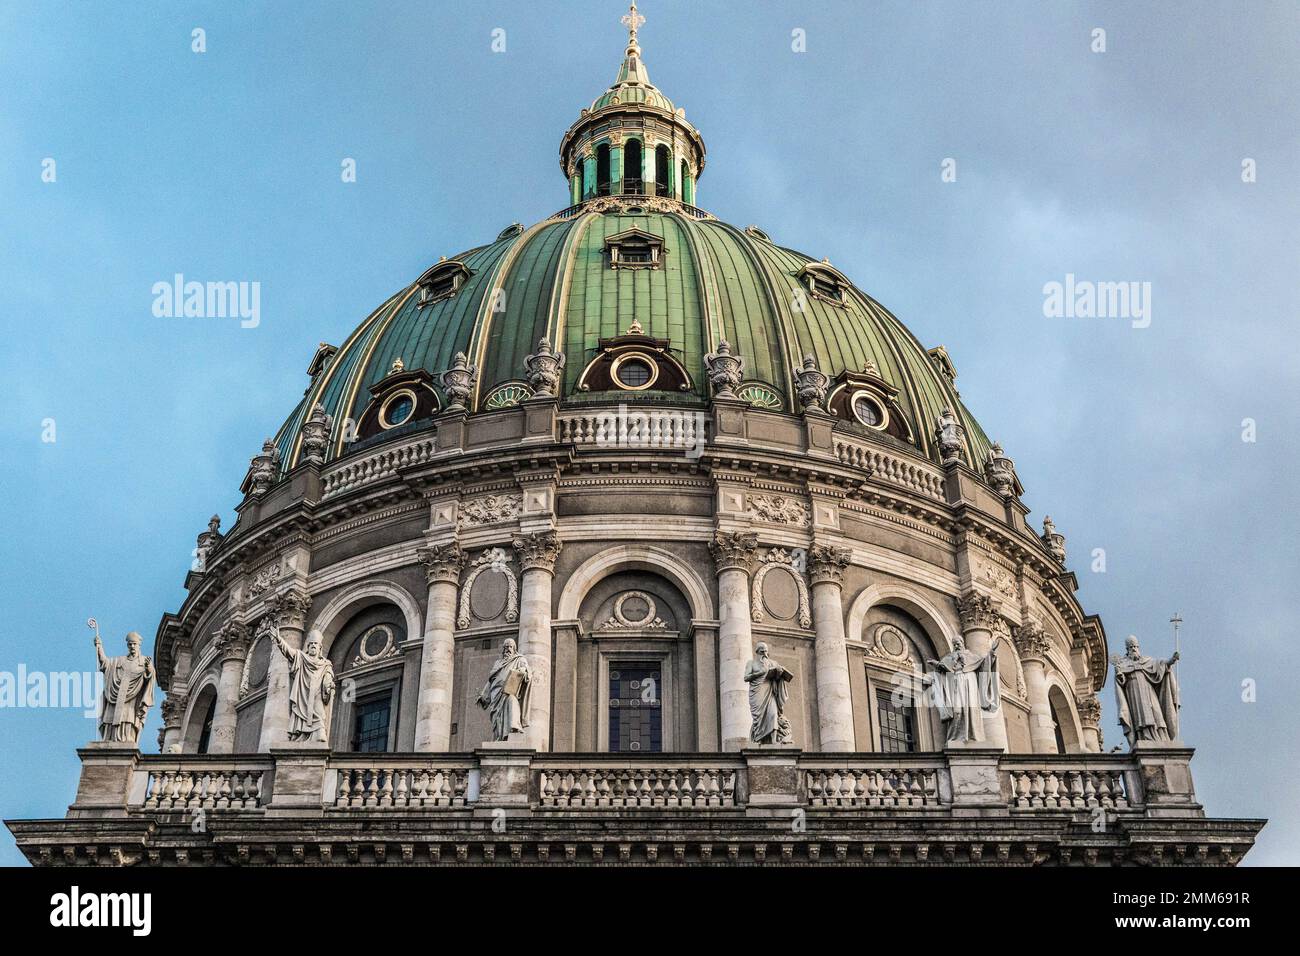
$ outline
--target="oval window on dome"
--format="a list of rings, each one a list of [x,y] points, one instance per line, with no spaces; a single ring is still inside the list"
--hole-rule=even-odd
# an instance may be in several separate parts
[[[886,425],[886,414],[878,399],[866,392],[859,392],[854,397],[851,405],[855,418],[862,424],[874,429],[883,429]]]
[[[656,364],[648,357],[639,353],[633,353],[621,357],[615,361],[612,370],[612,376],[616,384],[627,390],[642,390],[650,387],[659,375]]]
[[[389,397],[385,402],[380,411],[380,423],[383,428],[388,429],[401,425],[408,421],[414,413],[416,404],[415,394],[407,390],[402,390]]]

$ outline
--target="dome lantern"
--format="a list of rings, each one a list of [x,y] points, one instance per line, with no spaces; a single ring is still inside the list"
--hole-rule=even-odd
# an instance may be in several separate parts
[[[628,41],[615,83],[582,112],[577,122],[564,135],[560,149],[561,166],[568,180],[571,206],[607,196],[645,196],[674,200],[689,205],[695,205],[695,187],[705,162],[705,146],[699,133],[685,118],[685,113],[651,83],[638,40],[638,29],[646,21],[633,2],[621,21],[628,28]]]

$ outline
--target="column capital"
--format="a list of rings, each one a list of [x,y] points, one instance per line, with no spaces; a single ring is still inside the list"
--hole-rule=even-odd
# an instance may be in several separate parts
[[[466,556],[457,542],[434,545],[417,549],[417,558],[425,568],[428,585],[441,582],[458,583],[461,571],[466,561]]]
[[[963,633],[976,629],[999,630],[1006,625],[1000,613],[1001,603],[989,596],[976,591],[968,591],[957,602],[960,625]]]
[[[731,569],[741,570],[748,574],[752,569],[758,546],[756,532],[738,532],[716,531],[714,537],[709,546],[718,573]]]
[[[1096,694],[1091,694],[1076,700],[1076,703],[1081,724],[1086,728],[1095,730],[1099,728],[1101,717],[1101,702]]]
[[[177,727],[181,724],[185,711],[188,705],[188,694],[167,694],[163,700],[160,707],[164,728]]]
[[[242,662],[247,653],[249,642],[249,627],[241,622],[229,621],[215,633],[215,645],[218,651],[219,659],[223,664],[232,660],[238,660]]]
[[[829,583],[841,586],[843,574],[851,559],[851,551],[828,545],[815,544],[808,551],[808,566],[812,584]]]
[[[1029,621],[1014,629],[1013,639],[1022,661],[1033,661],[1045,663],[1050,645],[1050,640],[1041,625],[1035,621]]]
[[[562,549],[562,544],[554,530],[517,535],[513,536],[513,547],[519,554],[523,571],[538,569],[553,573],[555,564]]]
[[[271,596],[266,603],[269,617],[277,627],[301,630],[305,627],[306,615],[312,604],[310,595],[303,589],[295,587]]]

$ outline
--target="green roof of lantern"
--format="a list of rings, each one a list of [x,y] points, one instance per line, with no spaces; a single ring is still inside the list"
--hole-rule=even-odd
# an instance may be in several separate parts
[[[624,334],[635,321],[652,337],[669,340],[671,352],[692,378],[694,402],[709,398],[704,359],[724,338],[745,361],[745,379],[767,383],[782,395],[786,412],[797,411],[792,369],[808,353],[830,377],[874,364],[883,379],[899,390],[897,401],[910,422],[920,450],[938,460],[931,433],[941,409],[952,406],[967,426],[968,460],[982,462],[991,444],[926,350],[888,310],[851,284],[842,304],[832,304],[807,294],[799,274],[816,259],[773,243],[756,230],[742,230],[679,205],[678,211],[590,212],[506,231],[494,242],[452,257],[471,271],[456,295],[420,308],[417,282],[392,295],[349,336],[316,379],[277,437],[287,469],[297,462],[298,431],[311,406],[320,401],[335,420],[331,458],[343,452],[342,422],[359,419],[371,397],[369,387],[387,375],[398,357],[407,369],[424,368],[436,378],[463,351],[480,370],[474,402],[481,403],[496,385],[523,379],[524,359],[545,336],[566,354],[562,401],[598,399],[575,391],[581,372],[598,353],[600,340]],[[613,269],[605,252],[605,240],[632,228],[662,238],[664,250],[659,269]],[[641,400],[645,395],[618,392],[610,400]]]

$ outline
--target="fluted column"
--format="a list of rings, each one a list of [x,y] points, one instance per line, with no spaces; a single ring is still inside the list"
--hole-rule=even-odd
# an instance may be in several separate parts
[[[551,683],[552,648],[551,611],[554,567],[562,546],[554,531],[516,535],[513,544],[521,559],[522,574],[520,600],[519,650],[528,660],[532,679],[526,737],[530,747],[543,752],[550,749]]]
[[[1046,674],[1046,655],[1050,643],[1039,625],[1033,622],[1029,622],[1016,629],[1015,644],[1019,653],[1024,675],[1026,694],[1030,705],[1029,724],[1031,746],[1034,753],[1057,753],[1056,738],[1048,696],[1048,684]]]
[[[816,636],[814,648],[820,750],[824,752],[849,752],[855,750],[855,743],[849,669],[842,605],[842,577],[852,555],[847,550],[824,545],[815,545],[810,549],[808,561],[812,584],[812,609]]]
[[[966,648],[980,655],[987,655],[991,649],[994,631],[1001,631],[1005,625],[998,611],[999,605],[992,598],[971,591],[958,602],[959,617]],[[1001,706],[993,713],[982,712],[984,739],[980,742],[982,746],[1004,750],[1008,747],[1004,712]]]
[[[749,576],[757,549],[757,535],[749,532],[726,532],[718,531],[710,545],[716,566],[719,607],[718,668],[719,673],[721,744],[724,751],[740,750],[749,744],[752,722],[748,700],[748,687],[744,679],[745,666],[753,654],[751,615],[749,604]]]
[[[457,590],[466,557],[455,542],[418,549],[417,556],[425,568],[428,587],[418,691],[414,746],[416,752],[446,752],[450,747],[454,654],[454,636]]]
[[[289,665],[286,656],[272,648],[269,659],[267,675],[267,688],[258,747],[259,752],[268,752],[273,747],[283,745],[288,739],[289,709]],[[269,598],[267,603],[269,622],[278,629],[280,637],[292,649],[301,651],[307,613],[311,604],[311,598],[304,590],[294,588]]]
[[[215,706],[209,739],[208,752],[215,754],[229,754],[234,752],[238,701],[242,670],[248,647],[248,628],[242,623],[230,622],[222,628],[217,638],[220,666]]]

